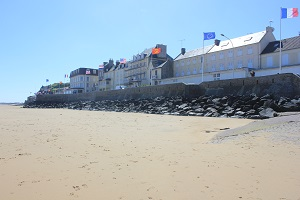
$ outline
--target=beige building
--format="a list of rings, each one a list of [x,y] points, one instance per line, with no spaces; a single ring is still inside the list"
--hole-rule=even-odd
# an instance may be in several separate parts
[[[161,53],[156,54],[152,54],[152,48],[144,50],[142,53],[133,56],[132,60],[128,62],[128,66],[125,68],[125,80],[124,84],[129,87],[137,87],[151,85],[159,85],[162,79],[172,77],[173,73],[173,60],[167,53],[167,45],[158,44],[153,48],[159,48]]]
[[[270,42],[267,46],[263,51],[261,55],[261,69],[256,71],[256,75],[258,76],[262,76],[270,74],[283,73],[289,73],[300,74],[300,36],[296,36],[296,37],[289,38],[282,40],[281,59],[280,58],[280,41],[276,41]],[[281,67],[280,64],[280,59],[281,61]]]

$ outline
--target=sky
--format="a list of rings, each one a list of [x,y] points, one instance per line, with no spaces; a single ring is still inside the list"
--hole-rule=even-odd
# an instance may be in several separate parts
[[[279,41],[280,35],[280,22],[281,20],[281,39],[298,36],[300,32],[300,17],[280,20],[280,8],[300,8],[300,0],[268,1],[254,0],[250,1],[232,0],[222,1],[212,0],[208,1],[192,0],[181,1],[177,0],[65,0],[0,0],[0,102],[24,102],[28,96],[32,95],[39,90],[41,86],[59,82],[69,82],[65,75],[78,68],[92,68],[97,69],[99,65],[111,59],[115,61],[121,58],[131,59],[135,55],[148,48],[152,48],[157,44],[167,44],[167,53],[174,58],[179,54],[182,46],[188,51],[203,47],[203,32],[216,32],[216,39],[227,40],[219,34],[225,34],[229,39],[257,32],[264,31],[267,26],[275,27],[274,35]],[[204,45],[211,45],[214,40],[206,40]]]

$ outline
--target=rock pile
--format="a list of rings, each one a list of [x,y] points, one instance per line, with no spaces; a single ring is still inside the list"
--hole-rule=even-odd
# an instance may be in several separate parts
[[[137,99],[110,101],[112,100],[96,101],[73,102],[67,103],[46,103],[32,102],[24,105],[24,108],[64,108],[80,110],[106,111],[125,112],[133,112],[153,114],[165,114],[169,115],[192,116],[219,117],[250,118],[248,119],[264,119],[278,116],[277,112],[300,111],[300,98],[296,97],[293,99],[282,97],[279,99],[274,99],[273,96],[268,94],[264,96],[259,97],[252,93],[251,95],[218,97],[214,96],[200,96],[199,98],[191,99],[184,98],[179,96],[175,97],[159,97],[152,99]]]

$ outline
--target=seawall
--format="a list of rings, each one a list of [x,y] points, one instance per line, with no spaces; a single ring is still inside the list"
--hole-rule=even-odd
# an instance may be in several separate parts
[[[200,85],[193,85],[181,83],[177,83],[164,85],[131,88],[127,88],[122,90],[100,91],[87,93],[75,94],[37,95],[36,100],[38,102],[65,102],[88,101],[114,100],[135,99],[142,99],[153,98],[161,96],[165,97],[180,96],[187,98],[193,98],[205,95],[225,96],[228,95],[240,95],[255,94],[258,96],[263,96],[267,94],[274,95],[276,99],[282,96],[291,98],[300,95],[300,76],[289,73],[287,74],[279,74],[261,77],[254,77],[234,79],[213,81],[201,83]]]

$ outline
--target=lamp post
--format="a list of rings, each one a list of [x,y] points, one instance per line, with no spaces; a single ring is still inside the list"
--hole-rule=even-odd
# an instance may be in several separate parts
[[[232,42],[231,39],[230,39],[226,36],[223,34],[220,35],[228,39],[231,43],[232,47],[232,51],[233,63],[233,69],[232,74],[234,79],[234,69],[235,71],[234,64],[234,48],[233,50],[234,47]]]

